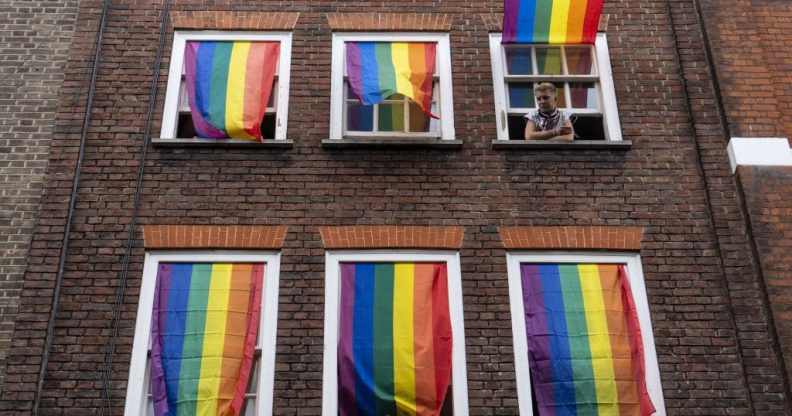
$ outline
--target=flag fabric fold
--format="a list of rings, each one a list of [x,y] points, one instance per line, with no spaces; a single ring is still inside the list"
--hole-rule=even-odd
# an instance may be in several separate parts
[[[521,269],[531,380],[537,406],[542,415],[604,414],[620,416],[648,416],[656,411],[648,393],[645,381],[644,353],[640,326],[626,271],[623,265],[607,264],[522,264]]]
[[[261,293],[264,271],[264,264],[248,264],[166,263],[159,266],[155,291],[152,319],[151,374],[151,391],[156,416],[198,415],[237,416],[242,408],[252,367],[260,317]]]
[[[255,140],[262,140],[261,124],[272,92],[274,79],[279,57],[280,46],[279,42],[215,41],[187,41],[184,60],[187,90],[192,119],[197,135],[202,138],[233,138]]]
[[[574,44],[591,44],[595,42],[604,0],[504,0],[504,10],[502,43]]]
[[[451,382],[452,341],[449,310],[446,265],[439,263],[341,263],[341,294],[340,333],[338,349],[339,414],[343,416],[400,415],[432,416],[440,414]]]
[[[431,113],[436,56],[436,44],[416,42],[346,42],[347,75],[352,92],[365,105],[378,104],[394,94],[401,94],[411,99],[430,117],[439,118]]]

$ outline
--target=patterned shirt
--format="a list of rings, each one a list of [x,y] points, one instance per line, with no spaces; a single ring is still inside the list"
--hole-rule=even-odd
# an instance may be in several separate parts
[[[570,121],[569,115],[564,110],[556,110],[557,114],[553,114],[553,116],[548,117],[540,113],[540,110],[533,110],[525,115],[524,118],[534,123],[535,127],[535,131],[539,132],[543,131],[547,131],[562,127]]]

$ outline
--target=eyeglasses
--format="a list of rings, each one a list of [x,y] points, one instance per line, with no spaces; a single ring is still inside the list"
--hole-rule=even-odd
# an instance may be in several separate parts
[[[536,99],[539,101],[549,100],[551,97],[552,96],[544,95],[542,96],[536,96]]]

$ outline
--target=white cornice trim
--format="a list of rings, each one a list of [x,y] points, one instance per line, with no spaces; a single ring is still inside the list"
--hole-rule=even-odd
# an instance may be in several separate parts
[[[732,173],[736,172],[737,167],[743,165],[766,166],[792,166],[792,151],[787,138],[741,138],[735,137],[730,140],[728,147],[728,152]]]

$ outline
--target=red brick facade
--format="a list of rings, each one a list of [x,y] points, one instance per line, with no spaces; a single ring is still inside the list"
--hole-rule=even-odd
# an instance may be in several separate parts
[[[148,148],[126,293],[120,308],[111,384],[112,414],[122,414],[145,249],[172,247],[187,248],[223,229],[232,245],[205,244],[217,248],[282,248],[274,404],[274,414],[321,414],[325,251],[329,248],[415,247],[459,250],[461,263],[470,414],[518,414],[505,255],[507,249],[603,249],[640,252],[668,415],[789,415],[789,392],[774,331],[783,310],[769,306],[760,267],[776,260],[755,258],[746,230],[750,223],[776,224],[774,214],[758,210],[747,216],[725,152],[728,136],[716,107],[716,83],[708,71],[705,39],[693,0],[606,0],[609,46],[624,138],[633,142],[630,150],[493,150],[490,145],[496,134],[488,33],[502,12],[502,1],[272,2],[187,0],[174,2],[173,23],[168,26],[152,134],[156,138],[163,105],[173,28],[272,28],[294,24],[288,134],[293,148]],[[157,51],[161,2],[114,0],[109,16],[73,226],[40,407],[42,415],[93,414],[101,405],[102,379],[126,247],[147,111],[151,70]],[[456,137],[463,142],[461,149],[371,148],[328,149],[320,146],[329,133],[331,36],[334,30],[429,30],[450,32]],[[0,414],[28,415],[36,392],[82,120],[99,3],[83,2],[62,90],[41,217],[34,235],[0,409]],[[263,229],[273,244],[249,246],[229,234]],[[741,9],[778,7],[779,1],[729,0]],[[729,25],[724,12],[704,9],[708,24]],[[772,133],[768,127],[749,121],[745,131]],[[416,242],[405,240],[411,227],[421,227]],[[374,244],[375,232],[393,240]],[[744,112],[727,107],[729,119]],[[534,243],[535,235],[551,237]]]

